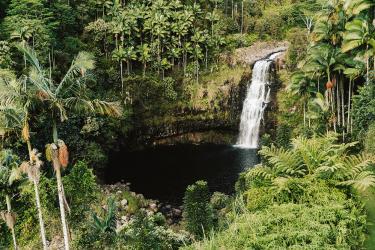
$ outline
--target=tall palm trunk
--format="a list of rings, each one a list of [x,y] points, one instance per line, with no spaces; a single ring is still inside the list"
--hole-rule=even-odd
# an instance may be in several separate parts
[[[241,25],[240,30],[241,28],[241,34],[243,34],[244,20],[244,1],[242,0],[241,5]]]
[[[368,86],[369,82],[369,70],[370,72],[369,66],[370,68],[369,63],[368,47],[369,47],[367,43],[366,50],[366,83]]]
[[[303,104],[303,115],[304,123],[304,127],[306,127],[306,103],[304,99]]]
[[[48,249],[47,244],[45,229],[41,206],[40,199],[38,183],[36,179],[33,179],[35,194],[36,205],[38,213],[38,217],[40,226],[40,230],[43,247],[44,250]],[[31,155],[32,149],[30,140],[28,138],[27,143],[28,150],[30,163],[32,164],[32,159]]]
[[[10,228],[13,240],[14,249],[17,250],[18,250],[18,248],[16,238],[14,227],[13,225],[11,228]],[[11,213],[11,200],[9,195],[7,193],[6,195],[6,201],[7,209],[8,213]]]
[[[340,83],[338,77],[333,78],[336,79],[335,90],[336,88],[336,102],[337,118],[337,124],[340,128],[341,126],[341,115],[340,108],[341,110],[340,99],[340,90],[339,92],[340,86],[339,88]]]
[[[146,73],[147,64],[145,61],[143,64],[143,77],[145,77]]]
[[[59,204],[61,220],[63,232],[65,250],[69,250],[69,240],[68,227],[67,223],[66,218],[64,203],[64,201],[65,203],[63,186],[61,174],[61,165],[58,156],[58,147],[57,145],[58,141],[58,137],[56,121],[54,119],[53,124],[53,136],[54,144],[52,144],[52,158],[53,164],[56,174],[57,184],[58,188],[58,192]]]
[[[347,119],[347,133],[351,132],[350,131],[350,119],[351,103],[351,90],[352,82],[352,78],[350,78],[349,85],[348,98]]]
[[[43,249],[46,250],[48,249],[47,244],[45,230],[43,217],[41,207],[39,191],[38,184],[36,181],[37,180],[34,180],[34,184],[35,194],[36,204],[38,212],[38,215],[40,227],[41,236],[43,245]]]
[[[124,92],[124,86],[123,71],[123,63],[121,58],[120,60],[120,69],[121,85],[121,96],[123,96]]]

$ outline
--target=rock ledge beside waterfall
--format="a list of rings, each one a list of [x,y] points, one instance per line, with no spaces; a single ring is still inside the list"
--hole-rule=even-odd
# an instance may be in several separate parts
[[[234,58],[232,59],[232,63],[236,65],[239,64],[254,65],[256,61],[266,58],[272,54],[278,52],[287,50],[289,46],[289,42],[256,42],[256,43],[249,47],[237,49],[234,54]]]

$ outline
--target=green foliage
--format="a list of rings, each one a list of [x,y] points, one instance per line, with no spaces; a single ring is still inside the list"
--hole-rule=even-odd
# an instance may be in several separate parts
[[[305,58],[307,50],[308,43],[308,39],[306,30],[299,28],[294,28],[289,31],[289,32],[287,36],[287,40],[291,43],[288,49],[287,56],[286,55],[288,69],[292,72],[297,69],[297,66],[299,62]]]
[[[230,197],[227,195],[223,193],[218,192],[214,192],[211,197],[210,201],[210,205],[211,203],[213,209],[218,210],[220,210],[226,208],[226,206],[228,206],[230,202]]]
[[[19,161],[19,157],[12,152],[14,151],[7,149],[2,149],[0,152],[0,194],[4,202],[5,200],[4,195],[12,195],[16,190],[16,182],[18,178],[16,177],[17,173],[16,169],[17,169],[20,162]]]
[[[276,141],[275,139],[276,145],[278,145],[280,147],[289,147],[292,134],[292,129],[290,125],[286,124],[281,124],[277,127],[276,132]]]
[[[196,183],[187,187],[184,198],[184,207],[183,216],[186,230],[193,234],[197,237],[200,238],[209,233],[213,226],[213,212],[212,208],[210,204],[210,194],[208,188],[207,183],[203,181],[197,181]]]
[[[366,216],[364,208],[357,193],[375,186],[375,180],[371,167],[374,162],[373,156],[365,155],[350,155],[347,150],[355,144],[335,144],[335,136],[329,135],[307,139],[302,137],[292,140],[292,149],[277,148],[273,146],[269,147],[263,147],[260,153],[264,158],[264,162],[241,175],[237,191],[239,197],[235,200],[245,200],[245,202],[234,202],[232,211],[227,216],[227,225],[218,232],[212,234],[210,238],[187,247],[185,249],[284,249],[358,249],[362,247],[366,236]]]
[[[149,216],[144,212],[139,212],[135,217],[133,221],[123,230],[120,237],[123,237],[128,244],[130,249],[135,249],[139,250],[146,249],[176,249],[184,244],[188,243],[189,239],[182,234],[178,234],[174,232],[170,229],[167,229],[165,223],[165,218],[159,213]]]
[[[72,212],[70,213],[69,220],[74,224],[82,222],[84,219],[83,215],[89,211],[91,204],[95,203],[97,200],[99,188],[98,184],[96,182],[96,178],[91,169],[89,169],[86,163],[82,161],[78,161],[70,170],[68,174],[63,177],[63,182],[67,200],[69,202],[70,206]]]
[[[272,139],[270,134],[266,133],[262,135],[260,139],[260,148],[264,146],[269,146],[267,147],[271,146],[272,142]]]
[[[354,205],[353,202],[331,202],[325,205],[320,205],[292,204],[274,205],[261,212],[238,215],[229,228],[215,235],[209,240],[193,245],[185,249],[252,249],[288,249],[292,248],[301,249],[347,249],[361,247],[365,237],[364,233],[365,229],[365,217],[362,210]]]
[[[111,233],[115,233],[116,225],[116,213],[117,207],[114,199],[113,198],[109,198],[107,202],[106,210],[101,219],[97,214],[93,214],[92,219],[93,217],[93,224],[94,230],[95,230],[100,234]]]
[[[357,138],[362,139],[368,129],[368,127],[371,123],[371,122],[375,120],[375,88],[374,84],[370,84],[360,88],[358,95],[353,96],[353,131],[357,136]]]
[[[364,141],[364,147],[366,152],[370,154],[375,155],[375,140],[374,142],[375,134],[375,124],[374,122],[369,125],[368,130],[366,133],[366,135]]]

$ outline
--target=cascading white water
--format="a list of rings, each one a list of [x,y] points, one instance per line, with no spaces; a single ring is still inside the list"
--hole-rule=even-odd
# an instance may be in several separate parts
[[[240,130],[239,136],[237,142],[237,146],[247,148],[258,148],[260,124],[263,117],[264,111],[268,104],[270,100],[270,71],[273,60],[279,56],[282,52],[271,55],[268,59],[261,60],[256,62],[253,68],[252,80],[248,87],[246,99],[245,99],[241,116]]]

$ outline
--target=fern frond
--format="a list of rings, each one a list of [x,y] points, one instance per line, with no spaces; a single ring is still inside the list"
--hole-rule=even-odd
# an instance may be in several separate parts
[[[347,156],[344,158],[343,163],[348,172],[352,175],[356,175],[365,170],[369,167],[370,164],[375,162],[374,156],[363,153],[363,154]]]
[[[298,154],[295,150],[289,150],[282,148],[277,148],[273,145],[270,147],[264,147],[260,150],[260,154],[264,156],[274,167],[276,171],[276,174],[283,175],[283,174],[291,176],[301,176],[306,174],[306,170],[302,160]]]
[[[375,187],[375,175],[370,171],[364,171],[356,175],[354,179],[349,180],[341,182],[338,184],[341,185],[352,186],[359,191],[365,191],[369,188],[371,187]]]
[[[273,178],[272,171],[270,168],[260,165],[258,165],[256,166],[246,173],[246,177],[251,180],[258,180],[262,181],[263,180],[270,180]]]

